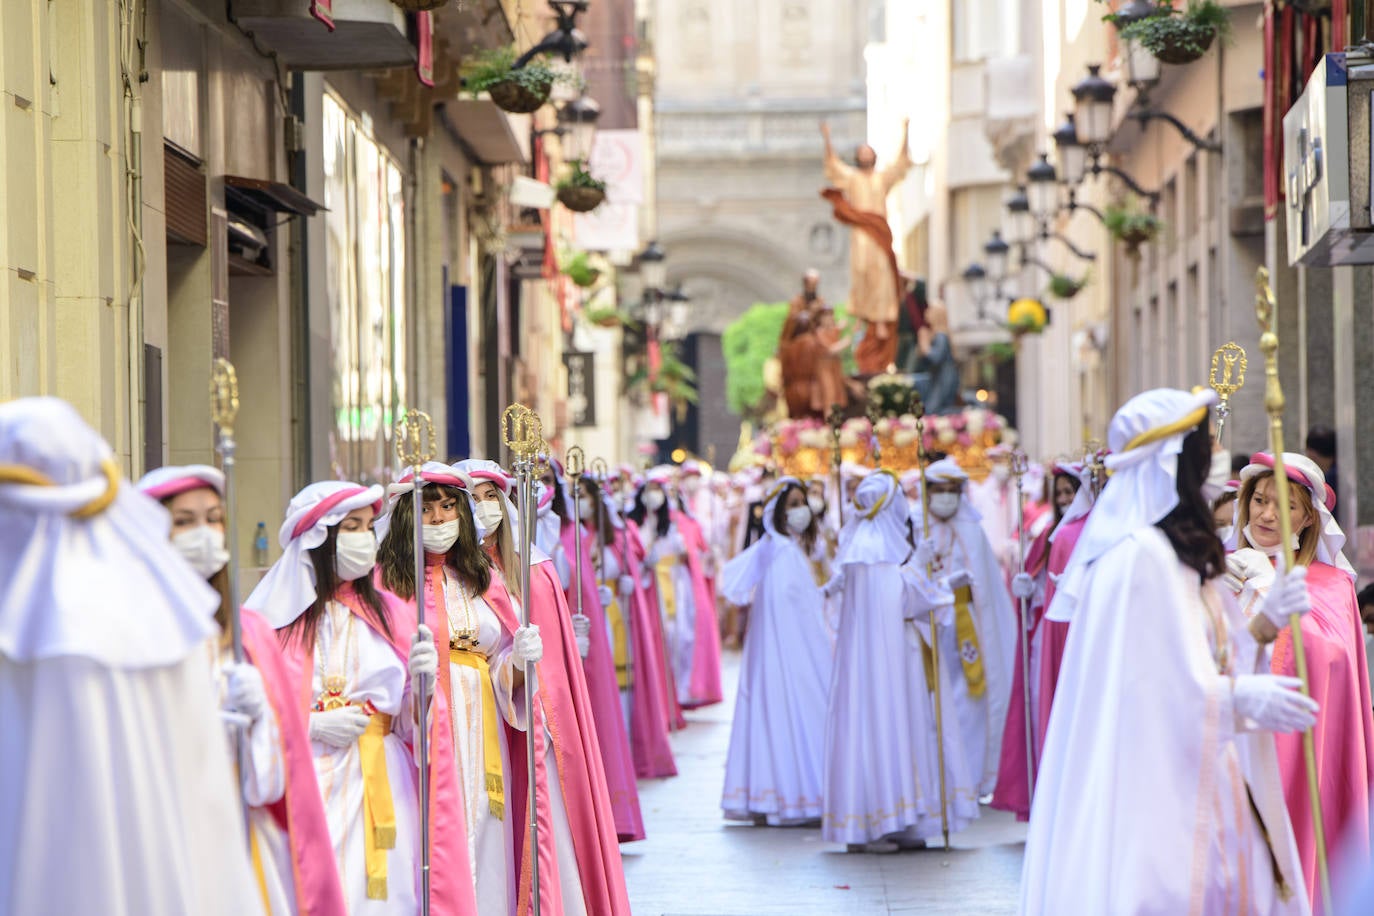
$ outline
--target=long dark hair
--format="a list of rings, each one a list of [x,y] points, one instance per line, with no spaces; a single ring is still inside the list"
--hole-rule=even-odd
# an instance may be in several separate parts
[[[328,603],[344,583],[339,579],[335,567],[339,525],[328,527],[325,541],[308,552],[315,575],[316,599],[308,609],[279,632],[280,641],[285,647],[294,636],[304,646],[314,646],[320,617],[326,612]],[[365,575],[351,583],[354,593],[365,608],[373,613],[384,635],[390,640],[391,631],[385,606],[372,580],[372,575]]]
[[[789,482],[785,484],[783,490],[777,495],[772,515],[772,524],[774,530],[786,537],[794,536],[787,524],[786,518],[787,512],[786,502],[789,494],[794,490],[799,490],[806,496],[806,489],[798,484]],[[809,556],[813,550],[818,532],[818,525],[816,516],[813,512],[811,521],[807,528],[799,537],[804,553]]]
[[[491,561],[477,540],[476,529],[466,491],[452,486],[431,483],[424,486],[422,502],[453,498],[457,503],[458,539],[445,555],[445,565],[452,569],[469,588],[480,594],[487,592],[491,577]],[[415,596],[414,515],[412,498],[403,497],[393,506],[391,523],[379,549],[378,560],[383,584],[387,589],[403,599],[410,600]]]
[[[1211,460],[1211,441],[1208,420],[1204,419],[1184,440],[1181,453],[1178,457],[1176,487],[1179,500],[1177,506],[1156,525],[1168,538],[1179,560],[1198,573],[1201,583],[1221,575],[1225,568],[1225,550],[1215,531],[1210,507],[1201,492],[1210,470]]]
[[[1064,471],[1056,470],[1050,477],[1048,481],[1048,501],[1054,512],[1054,522],[1050,530],[1055,530],[1060,524],[1067,509],[1059,506],[1057,500],[1057,484],[1060,478],[1066,479],[1071,485],[1076,495],[1082,485],[1081,480],[1075,475]]]
[[[565,479],[556,466],[550,464],[549,470],[554,480],[551,509],[562,521],[576,521],[570,514],[568,505],[564,495],[564,485]]]
[[[667,535],[671,523],[670,512],[671,501],[668,497],[667,490],[663,489],[665,501],[656,512],[655,525],[656,537],[662,537]],[[635,494],[633,507],[629,515],[636,525],[642,528],[646,517],[649,511],[643,500],[643,496],[648,484],[638,488]]]

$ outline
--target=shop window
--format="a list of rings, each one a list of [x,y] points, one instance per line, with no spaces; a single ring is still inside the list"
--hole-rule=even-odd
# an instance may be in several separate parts
[[[369,127],[334,95],[326,92],[323,108],[326,287],[330,318],[333,426],[330,433],[331,471],[338,477],[369,484],[397,477],[392,443],[394,422],[408,396],[406,383],[405,202],[403,174],[395,159],[372,135]]]

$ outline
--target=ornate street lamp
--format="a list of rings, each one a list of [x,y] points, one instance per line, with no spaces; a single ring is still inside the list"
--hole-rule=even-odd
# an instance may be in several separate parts
[[[1035,239],[1037,230],[1035,220],[1030,211],[1030,205],[1025,185],[1018,185],[1015,192],[1004,202],[1009,215],[1007,226],[1010,243],[1019,246],[1026,245]]]
[[[1064,120],[1051,135],[1056,147],[1057,160],[1061,170],[1059,177],[1062,182],[1071,189],[1081,183],[1087,170],[1088,151],[1079,140],[1074,114],[1069,112]]]
[[[585,162],[590,156],[593,146],[597,124],[601,112],[598,104],[588,96],[582,95],[562,107],[558,114],[559,125],[565,129],[563,145],[566,160],[570,161]]]
[[[654,290],[661,293],[666,284],[666,253],[656,240],[651,240],[639,257],[641,275],[645,288]]]
[[[1049,163],[1047,154],[1041,153],[1038,160],[1028,170],[1026,174],[1029,204],[1031,212],[1038,221],[1046,221],[1053,217],[1059,208],[1057,177],[1055,168]]]
[[[987,274],[995,285],[1000,286],[1001,281],[1007,277],[1010,246],[1002,237],[1000,231],[994,230],[990,239],[983,246],[988,267]]]
[[[987,272],[981,264],[973,262],[962,272],[962,278],[968,289],[970,296],[977,305],[981,316],[983,309],[983,303],[987,295]]]
[[[1087,146],[1101,146],[1110,139],[1112,131],[1113,102],[1117,90],[1115,86],[1099,75],[1100,65],[1088,65],[1088,75],[1070,89],[1075,101],[1076,124],[1080,141]]]

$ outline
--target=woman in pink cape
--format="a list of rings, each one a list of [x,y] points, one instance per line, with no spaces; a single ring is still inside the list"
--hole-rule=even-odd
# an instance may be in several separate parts
[[[645,835],[625,714],[622,704],[616,658],[620,654],[612,644],[608,617],[612,611],[619,612],[612,590],[599,582],[595,534],[573,519],[573,500],[561,465],[555,459],[543,482],[553,490],[552,509],[559,521],[562,551],[573,570],[563,590],[567,606],[576,615],[578,577],[575,570],[579,555],[577,540],[580,533],[582,612],[589,620],[583,666],[618,837],[623,842],[642,840]],[[579,505],[584,518],[590,518],[596,508],[583,494]]]
[[[246,666],[234,665],[229,639],[228,556],[224,541],[223,473],[209,465],[165,466],[149,473],[137,484],[142,493],[161,502],[172,516],[172,544],[221,596],[215,619],[223,632],[210,651],[211,666],[230,706],[242,713],[258,709],[240,740],[248,740],[252,776],[244,783],[252,809],[254,865],[268,916],[290,913],[315,916],[343,916],[346,912],[302,711],[272,628],[257,614],[244,608],[239,615]],[[256,684],[238,683],[245,675]]]
[[[372,581],[377,546],[372,524],[383,497],[382,488],[328,480],[308,486],[292,499],[278,539],[284,552],[245,602],[277,630],[287,680],[300,708],[307,711],[314,767],[332,840],[333,854],[350,916],[387,916],[418,911],[420,893],[420,832],[414,740],[417,711],[415,692],[421,677],[434,685],[438,659],[428,627],[419,628],[413,610],[390,593],[376,589]],[[431,912],[456,916],[476,914],[464,820],[449,813],[463,808],[445,696],[433,694],[429,717]]]
[[[1301,623],[1312,697],[1320,704],[1314,737],[1325,834],[1333,863],[1368,861],[1370,854],[1370,788],[1374,780],[1374,723],[1360,617],[1354,588],[1355,572],[1341,551],[1346,538],[1331,513],[1336,501],[1317,465],[1303,455],[1284,453],[1285,473],[1295,486],[1289,488],[1296,566],[1306,566],[1312,610]],[[1227,580],[1250,616],[1273,581],[1281,541],[1274,484],[1274,456],[1259,452],[1242,471],[1235,527],[1228,542]],[[1276,735],[1280,771],[1307,884],[1316,909],[1315,842],[1301,733]],[[1287,626],[1277,633],[1271,664],[1275,674],[1294,675],[1297,670],[1291,631]]]
[[[998,776],[991,807],[1014,813],[1021,822],[1029,819],[1032,795],[1026,758],[1027,750],[1026,732],[1027,720],[1020,640],[1029,638],[1029,648],[1026,654],[1030,661],[1032,751],[1038,760],[1044,732],[1035,726],[1039,689],[1042,622],[1049,582],[1048,569],[1051,539],[1073,504],[1082,485],[1083,464],[1056,464],[1051,475],[1053,511],[1036,536],[1026,556],[1026,573],[1014,576],[1011,584],[1014,597],[1019,599],[1018,592],[1024,593],[1027,604],[1027,633],[1019,632],[1010,697],[1000,752]]]
[[[661,706],[666,717],[665,724],[669,731],[684,730],[686,723],[678,697],[675,675],[670,660],[663,618],[660,612],[661,602],[658,583],[653,575],[636,579],[636,587],[645,601],[644,612],[648,618],[648,625],[661,662],[661,676],[657,683],[662,697]],[[647,552],[639,527],[627,512],[623,518],[629,544],[629,571],[646,569]]]
[[[608,788],[576,636],[559,579],[551,561],[533,546],[529,596],[520,595],[520,560],[514,535],[516,513],[507,496],[512,482],[494,462],[471,458],[453,466],[473,478],[479,524],[489,532],[484,544],[494,561],[513,608],[528,600],[530,622],[538,626],[547,651],[538,665],[538,699],[545,726],[535,730],[536,766],[539,783],[539,857],[541,914],[629,915],[630,911]],[[528,913],[532,891],[528,834],[520,842],[517,859],[521,866],[518,913]],[[512,797],[512,809],[520,824],[528,820],[528,786]],[[527,774],[528,760],[524,741],[511,747],[512,770]]]
[[[583,477],[583,504],[595,506],[595,514],[586,524],[592,530],[600,528],[607,552],[606,581],[615,580],[620,604],[628,619],[629,656],[631,660],[629,695],[629,714],[631,745],[635,775],[645,778],[660,778],[678,775],[668,735],[671,722],[668,699],[671,695],[666,677],[662,637],[656,598],[648,594],[639,580],[627,572],[641,567],[643,546],[638,543],[638,535],[629,530],[595,480]]]
[[[522,628],[504,598],[491,598],[494,576],[489,558],[480,545],[481,528],[476,527],[471,479],[436,461],[421,468],[424,560],[424,581],[420,590],[426,598],[426,624],[443,636],[437,688],[449,709],[458,777],[467,805],[455,815],[465,816],[473,886],[482,913],[513,914],[518,880],[515,837],[522,828],[509,806],[515,782],[509,748],[525,742],[527,692],[538,690],[533,665],[543,654],[537,627]],[[416,590],[413,475],[408,473],[388,488],[390,506],[378,561],[380,585],[411,603]]]
[[[691,577],[696,609],[691,676],[688,686],[686,707],[695,708],[722,702],[723,697],[721,682],[721,652],[714,580],[708,573],[706,561],[710,551],[698,522],[683,507],[671,513],[672,520],[677,525],[686,549],[685,558]],[[683,505],[680,495],[677,504]]]

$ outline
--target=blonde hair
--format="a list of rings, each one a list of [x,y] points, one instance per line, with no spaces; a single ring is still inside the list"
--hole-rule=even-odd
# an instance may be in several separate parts
[[[1290,481],[1289,489],[1299,510],[1305,514],[1308,524],[1299,537],[1299,545],[1294,558],[1295,566],[1309,566],[1316,560],[1320,536],[1319,516],[1314,506],[1310,491],[1307,487]],[[1238,496],[1237,522],[1238,548],[1257,548],[1250,543],[1244,532],[1250,521],[1250,503],[1258,484],[1273,477],[1273,471],[1267,470],[1257,473],[1244,482]]]

